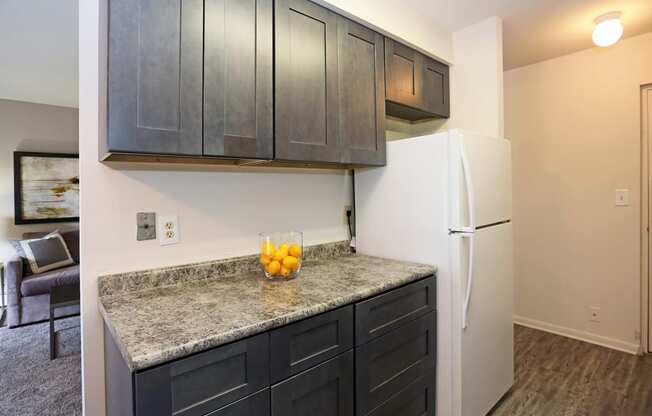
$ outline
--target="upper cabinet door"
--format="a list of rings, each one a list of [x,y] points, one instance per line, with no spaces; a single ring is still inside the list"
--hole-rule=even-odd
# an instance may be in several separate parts
[[[204,96],[204,155],[268,159],[273,159],[273,21],[272,0],[205,0]]]
[[[430,58],[424,57],[423,76],[423,107],[425,110],[446,118],[450,116],[449,89],[449,67]]]
[[[384,45],[383,36],[343,17],[338,17],[339,82],[339,135],[341,147],[341,162],[348,164],[385,165],[385,86]]]
[[[108,124],[107,151],[162,154],[198,155],[202,152],[203,17],[203,0],[110,0],[110,13],[108,83]]]
[[[282,160],[313,162],[339,162],[340,156],[338,133],[338,66],[337,43],[337,15],[330,11],[306,0],[277,0],[275,4],[276,62],[276,113],[275,158]]]
[[[421,102],[422,80],[420,65],[419,53],[389,38],[385,38],[386,87],[387,100],[417,108],[419,107]]]
[[[387,102],[386,106],[388,115],[410,120],[416,120],[428,118],[445,118],[450,116],[449,93],[449,67],[389,38],[385,38],[385,53],[386,77]]]

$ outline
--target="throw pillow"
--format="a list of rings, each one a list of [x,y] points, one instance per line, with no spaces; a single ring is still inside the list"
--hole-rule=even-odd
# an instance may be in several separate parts
[[[41,238],[20,241],[20,244],[29,263],[33,273],[37,274],[74,264],[71,254],[63,238],[59,232],[53,232]]]
[[[10,245],[12,246],[17,256],[22,260],[23,268],[23,277],[27,277],[33,274],[28,260],[23,249],[21,245],[21,240],[9,240]]]

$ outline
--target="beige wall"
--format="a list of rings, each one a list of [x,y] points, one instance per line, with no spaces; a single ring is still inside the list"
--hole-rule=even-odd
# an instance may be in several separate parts
[[[258,248],[257,233],[266,230],[300,229],[304,231],[307,244],[340,240],[347,238],[343,207],[351,203],[350,177],[343,171],[258,170],[187,170],[164,167],[146,169],[141,166],[118,168],[98,163],[98,138],[105,134],[105,83],[106,53],[104,49],[106,32],[105,19],[100,17],[100,8],[106,4],[106,0],[80,1],[79,21],[80,29],[80,104],[79,117],[81,173],[85,185],[81,196],[82,304],[83,382],[85,415],[104,415],[104,379],[102,322],[97,309],[97,276],[104,273],[131,270],[252,253]],[[181,244],[161,248],[156,242],[135,242],[136,212],[152,210],[162,214],[179,214]],[[420,24],[423,31],[418,39],[440,36],[440,32],[430,25]],[[396,19],[408,34],[413,30],[414,17]],[[376,2],[366,1],[366,7],[354,10],[361,13],[374,9]],[[367,20],[378,21],[372,16],[366,16]],[[450,40],[450,33],[442,41]]]
[[[463,129],[472,132],[493,137],[503,137],[504,124],[503,117],[503,64],[502,19],[493,17],[453,33],[452,40],[454,56],[454,64],[451,69],[451,119],[449,123],[450,127]]]
[[[13,170],[13,151],[78,153],[78,109],[0,99],[0,261],[15,253],[6,240],[20,238],[23,232],[42,230],[63,229],[77,226],[74,224],[56,224],[22,225],[18,226],[14,224],[14,193]]]
[[[609,49],[592,49],[506,72],[505,77],[506,135],[512,140],[514,164],[515,294],[515,312],[518,321],[634,352],[640,343],[634,336],[640,328],[640,158],[640,85],[652,82],[652,33],[623,40]],[[631,203],[630,207],[614,207],[615,189],[630,188]],[[589,306],[601,307],[601,323],[589,323]]]

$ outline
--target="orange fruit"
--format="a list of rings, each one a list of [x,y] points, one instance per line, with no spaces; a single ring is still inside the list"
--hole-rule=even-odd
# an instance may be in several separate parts
[[[286,257],[289,253],[289,249],[286,243],[280,246],[280,247],[274,254],[273,258],[277,261],[282,261],[284,257]]]
[[[260,259],[260,263],[266,266],[271,262],[271,257],[265,254],[261,254]]]
[[[281,266],[280,271],[281,276],[286,277],[287,277],[291,274],[291,270],[290,269],[283,266]]]
[[[266,241],[262,243],[261,252],[263,254],[267,256],[271,257],[275,254],[276,248],[273,243],[270,242],[270,241]]]
[[[289,254],[294,257],[298,258],[300,257],[302,253],[302,249],[300,245],[296,244],[294,244],[289,247]]]
[[[281,265],[280,262],[273,260],[275,261],[271,261],[266,267],[266,270],[269,274],[273,276],[277,274],[278,274],[281,269]]]
[[[299,263],[297,258],[293,256],[289,255],[289,256],[284,257],[282,261],[282,266],[291,270],[295,270],[298,267]]]

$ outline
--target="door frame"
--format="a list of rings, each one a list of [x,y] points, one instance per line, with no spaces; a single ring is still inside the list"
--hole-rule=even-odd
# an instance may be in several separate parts
[[[648,117],[652,109],[652,103],[647,100],[648,94],[652,95],[652,84],[641,85],[640,91],[641,103],[641,171],[642,178],[641,185],[641,253],[642,257],[641,266],[641,334],[640,339],[641,343],[640,352],[644,354],[651,353],[650,336],[650,323],[652,311],[652,285],[650,273],[650,188],[651,184],[650,178],[650,153],[652,134],[652,124]]]

